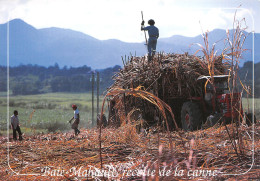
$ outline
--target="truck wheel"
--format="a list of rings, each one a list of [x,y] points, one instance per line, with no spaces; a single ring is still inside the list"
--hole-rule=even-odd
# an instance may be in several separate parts
[[[249,126],[251,126],[253,122],[253,119],[255,124],[256,122],[256,116],[252,113],[245,113],[246,119],[246,124]]]
[[[191,131],[196,130],[201,128],[202,120],[202,113],[199,107],[199,105],[193,102],[185,102],[182,107],[181,113],[181,117],[182,127],[184,131]]]

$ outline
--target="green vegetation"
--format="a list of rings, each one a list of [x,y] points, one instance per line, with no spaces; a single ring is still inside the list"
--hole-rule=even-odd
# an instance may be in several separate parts
[[[9,67],[9,82],[10,92],[14,95],[29,95],[46,93],[55,92],[76,92],[78,93],[91,91],[92,87],[92,74],[93,70],[89,67],[85,66],[76,68],[71,67],[69,68],[65,67],[60,69],[57,63],[55,66],[46,67],[35,65],[21,65],[17,67]],[[115,67],[94,71],[96,72],[98,71],[100,75],[100,92],[105,91],[113,82],[112,77],[114,73],[119,71],[120,66],[115,66]],[[0,66],[0,92],[7,91],[7,68],[3,66]]]
[[[257,120],[259,120],[260,118],[260,98],[256,98],[254,99],[250,98],[246,99],[248,98],[243,98],[242,102],[243,104],[243,108],[244,112],[252,112],[252,107],[254,102],[254,112],[256,116]]]
[[[36,65],[21,65],[17,67],[10,67],[9,79],[10,91],[12,95],[27,95],[47,93],[54,92],[67,92],[71,93],[76,92],[78,93],[91,91],[91,81],[92,71],[90,67],[84,66],[76,68],[70,67],[71,68],[66,67],[60,68],[57,63],[53,66],[47,67]],[[112,78],[116,72],[118,72],[121,66],[115,66],[113,67],[95,71],[100,73],[100,92],[104,91],[113,84]],[[253,66],[253,62],[246,62],[243,67],[240,68],[238,73],[241,80],[245,86],[253,87],[253,76],[252,72]],[[254,64],[255,74],[254,82],[255,90],[255,97],[260,97],[260,63]],[[0,92],[4,92],[7,91],[7,68],[3,66],[0,66]],[[240,89],[243,89],[240,85]]]
[[[8,120],[12,114],[14,110],[18,110],[19,114],[20,123],[22,127],[22,131],[30,133],[35,129],[36,132],[52,132],[59,131],[70,130],[71,128],[68,122],[73,115],[73,111],[71,107],[72,104],[77,104],[80,112],[81,121],[79,126],[82,127],[87,128],[91,127],[92,112],[91,104],[91,100],[92,96],[91,93],[49,93],[45,94],[34,95],[20,96],[9,96],[9,111]],[[0,119],[1,131],[6,130],[7,126],[7,97],[0,97]],[[100,110],[102,103],[104,97],[100,96]],[[96,113],[96,99],[95,101],[95,115]],[[30,115],[32,116],[30,120]]]
[[[249,62],[251,61],[244,63],[244,66],[240,68],[238,73],[240,78],[240,79],[244,85],[245,86],[250,86],[250,92],[252,92],[253,82],[253,62]],[[255,98],[259,98],[260,96],[260,63],[255,63],[254,66],[254,90]],[[241,90],[242,88],[238,82],[238,84]],[[246,97],[245,95],[247,94],[244,94],[245,98]]]
[[[7,117],[7,98],[4,93],[1,93],[0,100],[0,125],[1,133],[5,134],[7,127],[7,122],[15,109],[19,111],[19,118],[21,123],[22,131],[28,134],[47,132],[67,131],[72,129],[68,123],[68,121],[73,115],[73,111],[71,108],[71,104],[77,104],[80,111],[81,121],[79,126],[82,128],[91,128],[91,122],[92,117],[91,112],[91,93],[51,93],[35,95],[19,96],[9,96],[9,114]],[[244,111],[248,112],[248,106],[251,113],[252,107],[252,100],[250,97],[249,99],[243,98],[243,105]],[[254,99],[254,103],[255,113],[258,120],[260,117],[260,99]],[[99,104],[101,109],[103,98],[101,95]],[[96,99],[95,101],[95,115],[96,113]],[[30,117],[31,113],[32,115],[31,120]]]
[[[6,67],[0,66],[0,130],[2,134],[7,127],[6,121],[7,122],[15,109],[19,110],[19,116],[23,132],[30,133],[35,130],[35,132],[52,132],[56,131],[71,130],[70,125],[66,122],[73,116],[72,104],[77,104],[80,111],[81,120],[80,127],[88,128],[91,127],[92,112],[91,103],[91,93],[81,93],[83,92],[91,92],[91,68],[86,66],[75,68],[71,67],[69,68],[65,67],[61,68],[56,64],[47,68],[36,65],[21,65],[17,67],[10,67],[9,82],[10,87],[9,108],[7,108],[7,71]],[[113,83],[112,76],[121,68],[118,66],[114,66],[116,67],[99,70],[101,79],[100,86],[100,92],[104,92]],[[244,85],[252,87],[252,62],[247,62],[239,71],[240,78]],[[260,62],[255,65],[255,97],[259,97],[260,89],[259,75],[260,71]],[[252,107],[252,99],[243,98],[243,103],[244,111],[248,111],[248,105],[251,113]],[[260,117],[260,112],[259,108],[260,104],[260,99],[254,99],[255,114],[258,120]],[[100,97],[100,110],[102,103],[102,97]],[[30,121],[30,115],[35,110],[32,117]],[[96,113],[96,99],[95,101],[95,115]],[[9,109],[9,115],[6,114]],[[244,90],[244,97],[246,94]]]

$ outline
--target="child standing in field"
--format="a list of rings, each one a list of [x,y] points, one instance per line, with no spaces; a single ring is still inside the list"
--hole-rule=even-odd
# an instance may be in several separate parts
[[[69,122],[70,123],[71,123],[73,119],[74,121],[71,127],[75,130],[75,135],[77,136],[80,132],[78,129],[78,125],[80,121],[79,111],[76,105],[74,104],[73,103],[72,108],[74,111],[74,115]]]
[[[17,138],[16,131],[18,132],[19,136],[19,138],[20,142],[23,138],[22,137],[22,133],[20,127],[18,115],[18,111],[16,110],[14,110],[14,113],[11,117],[11,125],[13,132],[13,140],[15,140],[16,142]]]

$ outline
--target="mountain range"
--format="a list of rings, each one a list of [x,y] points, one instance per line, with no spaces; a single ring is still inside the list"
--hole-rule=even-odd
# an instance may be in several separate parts
[[[117,65],[122,65],[122,57],[133,55],[142,56],[146,54],[146,48],[144,43],[129,43],[114,39],[104,40],[100,40],[83,33],[69,29],[57,28],[54,27],[50,28],[37,29],[20,19],[14,19],[9,22],[9,41],[7,44],[7,23],[3,24],[0,24],[0,65],[7,65],[7,48],[9,43],[9,66],[16,66],[22,64],[35,64],[45,66],[53,66],[56,62],[60,67],[67,66],[77,67],[86,65],[95,69],[100,69],[110,67]],[[177,35],[167,38],[158,38],[157,51],[168,53],[181,53],[188,52],[192,54],[201,47],[193,43],[199,43],[204,45],[202,36],[188,37]],[[209,46],[216,42],[216,51],[221,52],[226,45],[225,44],[226,30],[216,29],[209,33]],[[246,61],[252,61],[253,38],[253,34],[249,33],[243,47],[246,50],[243,54],[242,64]],[[260,62],[260,52],[258,51],[260,47],[260,33],[254,33],[254,54],[255,62]]]

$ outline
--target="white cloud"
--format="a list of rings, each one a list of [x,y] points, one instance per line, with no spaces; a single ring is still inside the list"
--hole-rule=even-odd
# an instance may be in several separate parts
[[[201,33],[200,21],[204,30],[211,30],[217,28],[231,28],[233,20],[235,9],[225,9],[231,7],[231,5],[226,5],[225,1],[220,0],[210,1],[211,5],[204,0],[191,1],[183,0],[94,0],[27,0],[23,1],[19,0],[2,0],[0,3],[0,22],[6,22],[8,13],[11,19],[16,18],[20,18],[37,28],[53,27],[69,28],[83,32],[99,39],[119,39],[124,41],[137,42],[144,41],[143,32],[140,31],[141,15],[141,9],[144,13],[144,17],[146,21],[151,18],[155,19],[156,25],[160,28],[160,37],[168,37],[177,34],[188,36],[194,36]],[[246,16],[248,25],[252,26],[252,19],[249,14],[249,11],[255,13],[254,15],[258,17],[258,11],[253,7],[239,10],[237,14],[238,18]],[[232,7],[239,7],[235,3]]]
[[[9,14],[21,4],[21,1],[19,0],[11,0],[13,1],[7,0],[1,0],[0,3],[0,21],[1,23],[5,23],[8,19],[9,18]]]

